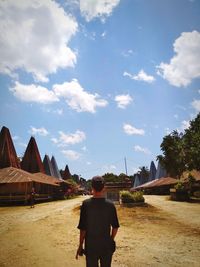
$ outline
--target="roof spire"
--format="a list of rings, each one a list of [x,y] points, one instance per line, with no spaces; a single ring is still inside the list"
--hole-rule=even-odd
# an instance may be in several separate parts
[[[22,169],[31,173],[35,173],[40,172],[45,173],[44,169],[38,148],[36,141],[34,137],[31,137],[27,147],[23,158],[21,163],[21,167]]]
[[[11,167],[20,168],[20,161],[18,160],[16,152],[9,129],[4,126],[3,126],[0,133],[0,168]]]

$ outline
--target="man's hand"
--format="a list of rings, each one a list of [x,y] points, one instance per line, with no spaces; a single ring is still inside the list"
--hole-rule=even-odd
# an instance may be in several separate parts
[[[80,244],[77,250],[76,257],[77,260],[78,258],[78,256],[83,256],[83,246],[81,245]]]

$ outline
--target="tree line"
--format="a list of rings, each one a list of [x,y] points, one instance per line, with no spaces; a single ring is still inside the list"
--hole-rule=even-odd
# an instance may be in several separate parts
[[[162,151],[163,155],[158,155],[156,160],[159,160],[161,164],[166,170],[169,175],[176,178],[180,178],[181,174],[186,170],[190,171],[194,169],[200,171],[200,112],[196,118],[189,122],[189,126],[183,133],[176,130],[169,134],[164,137],[162,142],[160,146]]]

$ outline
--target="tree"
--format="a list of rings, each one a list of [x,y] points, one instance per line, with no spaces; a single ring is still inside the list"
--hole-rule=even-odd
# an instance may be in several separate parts
[[[195,170],[200,170],[200,112],[194,120],[190,121],[190,125],[188,129],[185,130],[185,133],[183,138],[184,144],[185,156],[185,160],[187,165],[187,169],[190,170],[197,169]]]
[[[103,177],[106,183],[107,182],[119,182],[120,181],[118,176],[112,173],[105,173],[103,176]]]
[[[139,168],[139,172],[138,170],[137,175],[139,175],[141,183],[142,184],[147,182],[149,177],[149,171],[148,167],[144,166],[140,167]]]
[[[175,130],[170,134],[164,137],[162,142],[160,146],[163,153],[163,155],[158,155],[157,158],[170,176],[180,178],[181,175],[186,168],[185,159],[185,155],[183,137],[182,139],[183,135],[181,132],[180,134]]]

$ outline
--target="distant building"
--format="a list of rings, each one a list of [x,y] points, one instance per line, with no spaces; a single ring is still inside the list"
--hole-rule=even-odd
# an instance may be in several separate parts
[[[156,175],[156,169],[155,165],[153,161],[151,161],[150,168],[149,178],[148,181],[151,181],[155,179]]]
[[[139,174],[136,174],[135,176],[134,187],[136,187],[140,185],[141,183],[140,182],[140,178]]]
[[[49,157],[50,156],[46,155],[45,156],[43,160],[43,164],[45,172],[45,174],[52,176],[54,176],[53,168]]]
[[[68,166],[67,164],[64,171],[62,170],[60,170],[60,172],[62,179],[66,180],[71,179],[72,179],[72,177]]]
[[[164,167],[163,168],[160,162],[161,161],[158,161],[157,171],[156,172],[155,179],[159,179],[163,177],[167,177],[167,172]]]
[[[53,176],[59,178],[57,179],[61,179],[61,175],[58,168],[56,160],[54,156],[52,156],[51,161],[51,163],[53,171]]]
[[[120,199],[120,191],[127,190],[129,191],[132,185],[131,181],[128,178],[127,181],[123,182],[107,182],[105,185],[105,196],[106,198],[111,200],[112,201],[117,201],[117,203]]]

